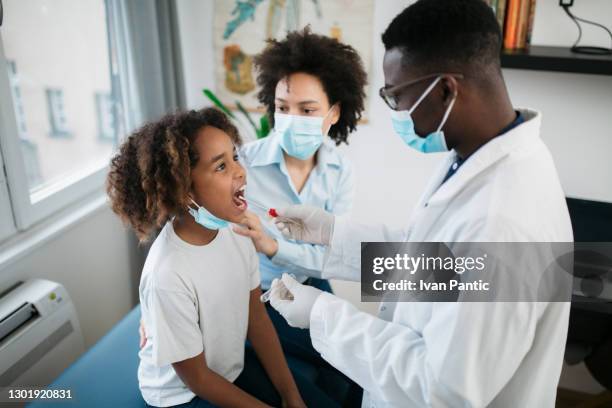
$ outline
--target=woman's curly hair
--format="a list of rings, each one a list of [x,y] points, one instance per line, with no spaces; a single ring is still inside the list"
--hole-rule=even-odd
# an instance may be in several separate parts
[[[156,230],[160,228],[172,217],[183,211],[189,203],[188,196],[192,186],[191,171],[197,164],[199,156],[194,143],[199,130],[207,126],[218,128],[228,134],[236,145],[242,144],[236,128],[224,113],[214,108],[206,108],[198,111],[179,112],[167,115],[159,120],[145,125],[131,134],[120,147],[118,153],[112,158],[107,179],[107,192],[110,199],[112,210],[134,229],[140,241],[147,241]]]
[[[266,48],[254,58],[254,65],[258,72],[257,81],[261,88],[257,96],[260,102],[266,107],[271,124],[274,125],[275,100],[275,92],[278,82],[292,74],[300,72],[307,73],[317,77],[321,82],[331,105],[340,102],[341,108],[340,119],[330,128],[329,135],[338,145],[343,142],[347,143],[348,134],[354,131],[364,109],[365,89],[367,77],[361,58],[355,49],[332,38],[311,33],[309,26],[302,30],[291,32],[281,41],[270,39]]]

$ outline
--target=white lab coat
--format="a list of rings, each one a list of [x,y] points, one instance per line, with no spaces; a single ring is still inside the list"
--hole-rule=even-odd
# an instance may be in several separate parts
[[[312,310],[310,332],[314,346],[326,360],[364,388],[363,407],[554,407],[568,327],[570,303],[521,302],[475,303],[382,303],[378,318],[360,311],[346,301],[326,293],[318,298]],[[504,242],[572,242],[573,234],[564,196],[550,152],[539,137],[540,113],[522,109],[526,122],[483,146],[444,184],[440,184],[454,158],[451,152],[431,181],[412,215],[407,228],[397,229],[356,225],[346,218],[338,218],[323,273],[324,278],[360,280],[360,241]]]

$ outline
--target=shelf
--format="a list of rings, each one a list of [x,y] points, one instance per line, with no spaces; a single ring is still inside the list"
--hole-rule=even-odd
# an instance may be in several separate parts
[[[518,50],[503,50],[501,57],[501,64],[503,68],[507,68],[548,71],[589,74],[612,75],[612,55],[589,55],[572,53],[568,47],[538,46],[532,46],[528,49]]]

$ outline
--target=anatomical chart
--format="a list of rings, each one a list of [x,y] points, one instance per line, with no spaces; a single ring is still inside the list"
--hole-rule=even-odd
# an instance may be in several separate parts
[[[253,65],[253,56],[262,51],[266,44],[265,40],[269,38],[283,39],[288,31],[299,30],[309,24],[313,32],[335,38],[352,46],[359,52],[363,60],[366,71],[370,77],[372,51],[374,0],[216,0],[214,14],[215,68],[216,87],[214,91],[220,100],[233,108],[238,100],[248,111],[259,111],[263,110],[256,98],[257,87]],[[363,116],[367,119],[367,111]]]

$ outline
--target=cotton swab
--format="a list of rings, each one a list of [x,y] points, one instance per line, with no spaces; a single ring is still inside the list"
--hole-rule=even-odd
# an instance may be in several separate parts
[[[256,201],[251,199],[252,198],[247,198],[246,200],[248,204],[253,206],[259,209],[260,210],[265,211],[268,215],[270,208]]]
[[[257,208],[261,210],[266,212],[266,214],[273,218],[278,218],[280,221],[288,223],[299,224],[299,222],[290,218],[284,217],[280,217],[277,212],[275,208],[271,208],[264,205],[256,201],[249,198],[245,199],[249,205],[252,205]]]

